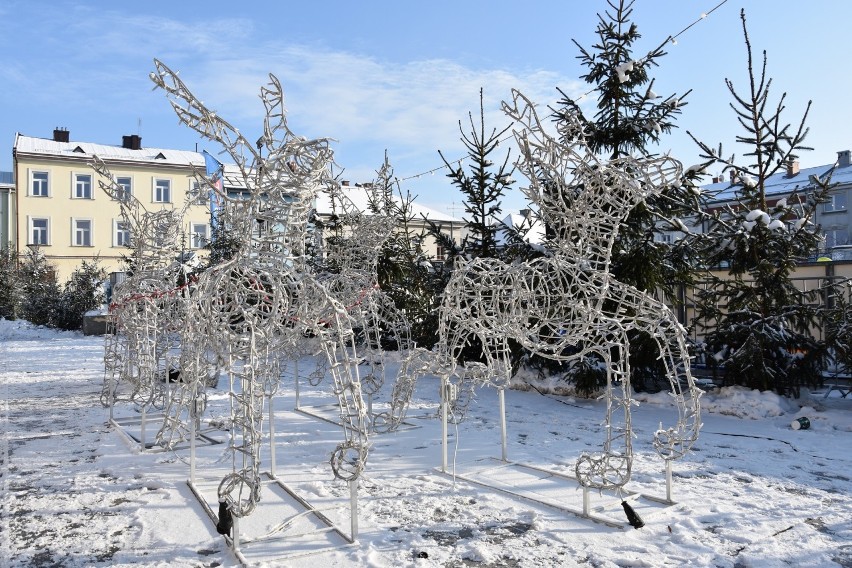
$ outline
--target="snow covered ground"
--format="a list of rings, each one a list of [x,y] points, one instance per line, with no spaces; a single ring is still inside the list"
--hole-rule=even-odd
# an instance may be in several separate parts
[[[241,550],[255,564],[269,566],[489,566],[820,566],[852,566],[852,398],[807,396],[796,402],[739,388],[705,395],[702,435],[692,455],[674,464],[674,506],[642,500],[633,501],[646,522],[644,529],[616,528],[577,517],[564,510],[582,508],[582,493],[564,479],[529,468],[501,464],[496,393],[481,389],[466,421],[451,431],[450,465],[460,477],[442,474],[436,379],[427,376],[419,384],[409,414],[411,427],[375,437],[367,471],[359,483],[358,541],[348,546],[338,533],[313,531],[317,522],[272,481],[264,485],[263,500],[256,513],[241,523],[245,538]],[[232,566],[238,564],[187,484],[189,452],[139,452],[124,434],[141,435],[132,424],[121,431],[107,426],[108,412],[98,403],[103,376],[102,339],[0,320],[0,565],[5,566]],[[602,438],[603,402],[540,395],[534,391],[507,392],[508,454],[513,462],[569,473],[578,454],[598,447]],[[285,385],[275,401],[276,476],[348,534],[350,493],[346,484],[334,480],[327,459],[341,435],[339,427],[295,411],[292,385]],[[651,496],[665,496],[663,465],[649,445],[654,429],[675,419],[666,395],[641,396],[634,413],[636,461],[629,490]],[[223,444],[199,445],[196,485],[204,499],[213,500],[218,480],[231,469]],[[619,500],[595,493],[591,503],[596,514],[624,523]],[[314,387],[302,384],[301,404],[320,405],[332,402],[327,383]],[[214,393],[203,425],[227,415],[225,395]],[[811,420],[810,430],[792,430],[790,421],[804,415]],[[117,419],[139,419],[133,408],[116,407]],[[225,440],[227,432],[212,429],[207,433],[212,440]],[[555,506],[512,495],[497,488],[510,489]],[[490,489],[459,479],[463,476],[495,485]]]

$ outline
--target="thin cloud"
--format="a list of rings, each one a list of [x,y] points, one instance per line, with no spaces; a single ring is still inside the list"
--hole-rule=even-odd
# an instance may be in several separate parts
[[[384,143],[403,148],[424,147],[442,148],[446,143],[458,148],[458,121],[467,129],[469,112],[479,116],[479,89],[484,88],[487,127],[501,129],[510,123],[500,110],[500,101],[508,97],[512,88],[520,89],[533,99],[546,104],[557,97],[556,84],[575,91],[579,85],[548,71],[513,72],[503,69],[471,69],[448,60],[427,60],[396,64],[350,53],[321,51],[304,46],[290,46],[255,54],[239,59],[207,60],[196,84],[199,93],[209,92],[211,101],[225,114],[232,110],[245,119],[259,119],[262,108],[257,100],[257,89],[266,80],[265,71],[273,72],[282,82],[293,122],[308,129],[311,136],[330,136],[344,141],[355,140]]]
[[[478,119],[480,87],[484,89],[487,128],[501,129],[510,123],[500,110],[500,101],[509,97],[513,87],[545,106],[557,98],[556,85],[570,92],[579,92],[580,82],[542,69],[475,68],[442,58],[400,62],[330,48],[258,37],[253,22],[243,18],[209,18],[190,22],[171,17],[129,14],[77,5],[66,12],[58,9],[43,19],[31,17],[29,23],[41,26],[31,32],[51,39],[57,51],[28,54],[29,59],[11,64],[0,72],[9,92],[25,92],[41,105],[58,113],[86,110],[143,118],[148,125],[168,120],[171,110],[160,94],[152,97],[149,76],[155,56],[177,71],[193,91],[222,116],[246,131],[247,136],[259,135],[264,110],[257,94],[272,72],[282,81],[291,126],[296,133],[312,137],[330,137],[339,141],[339,154],[355,175],[373,174],[386,148],[399,164],[400,175],[441,165],[437,149],[452,157],[465,151],[459,140],[459,120],[465,132],[469,129],[468,112]]]

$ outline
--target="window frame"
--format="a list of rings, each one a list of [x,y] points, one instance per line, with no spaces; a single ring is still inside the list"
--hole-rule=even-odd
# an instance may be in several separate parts
[[[190,177],[189,184],[188,196],[196,196],[196,198],[191,200],[191,205],[204,206],[209,206],[210,200],[210,190],[206,191],[201,190],[202,185],[196,180]]]
[[[210,225],[207,223],[193,223],[190,224],[190,241],[192,249],[202,249],[210,243],[211,235]],[[203,226],[204,230],[203,235],[195,229]],[[203,239],[203,242],[198,240],[199,238]]]
[[[94,193],[93,189],[94,183],[94,176],[90,173],[84,173],[74,172],[72,175],[72,182],[71,195],[72,199],[90,200],[94,200]],[[80,178],[88,178],[88,195],[79,195],[80,183]]]
[[[845,192],[833,193],[828,196],[829,200],[823,203],[823,213],[829,213],[847,211],[848,205],[847,197]],[[839,206],[837,202],[839,197],[842,197],[842,202]]]
[[[49,246],[51,243],[51,221],[50,217],[39,217],[27,216],[27,245],[40,246]],[[44,234],[44,242],[36,242],[34,230],[35,230],[35,221],[45,221]]]
[[[129,246],[132,238],[132,232],[128,221],[117,219],[113,219],[112,244],[113,247],[121,247],[123,248]],[[127,237],[120,237],[120,235],[124,235],[125,233]]]
[[[825,245],[826,250],[832,249],[835,247],[849,244],[849,240],[850,236],[847,228],[832,228],[824,231]],[[844,238],[839,240],[845,241],[838,243],[837,236],[839,232]]]
[[[29,192],[28,195],[34,197],[50,197],[50,172],[47,170],[29,170],[29,183],[28,188]],[[44,174],[43,193],[35,193],[35,178],[36,174]],[[38,186],[42,186],[40,182]]]
[[[74,247],[89,248],[94,246],[94,220],[90,218],[79,218],[75,217],[71,219],[71,246]],[[81,231],[77,224],[82,222],[86,222],[89,224],[87,229],[88,239],[88,244],[82,244],[78,243],[78,233]]]
[[[152,184],[152,203],[172,203],[172,180],[169,178],[158,178],[154,177]],[[165,199],[161,198],[165,196],[160,194],[161,190],[167,192]],[[160,186],[160,182],[164,182],[166,184],[164,188]]]
[[[115,184],[122,189],[112,198],[117,201],[126,201],[133,197],[133,180],[132,176],[126,175],[115,175],[114,178]],[[127,180],[126,186],[119,180]]]

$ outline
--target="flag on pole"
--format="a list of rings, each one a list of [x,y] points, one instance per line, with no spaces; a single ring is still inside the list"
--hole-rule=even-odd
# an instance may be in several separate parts
[[[215,189],[215,192],[212,188],[209,192],[211,223],[211,229],[215,229],[217,225],[217,217],[218,213],[221,208],[222,198],[224,191],[223,177],[224,171],[224,165],[204,149],[202,152],[205,160],[206,174]]]

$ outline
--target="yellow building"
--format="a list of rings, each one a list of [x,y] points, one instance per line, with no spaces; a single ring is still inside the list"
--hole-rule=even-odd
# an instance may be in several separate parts
[[[189,190],[195,186],[194,170],[204,171],[204,156],[196,152],[142,147],[140,136],[124,136],[122,146],[114,146],[72,141],[68,130],[56,129],[51,140],[17,134],[13,148],[14,186],[7,212],[11,246],[21,256],[36,248],[56,269],[58,282],[63,283],[82,262],[97,257],[107,273],[125,271],[121,258],[130,251],[125,246],[130,238],[129,228],[122,222],[119,203],[100,189],[97,176],[90,166],[92,156],[96,155],[104,161],[115,177],[116,182],[132,195],[150,212],[164,208],[184,208]],[[199,249],[208,242],[210,235],[209,207],[204,199],[189,206],[184,217],[184,245],[187,250]]]

